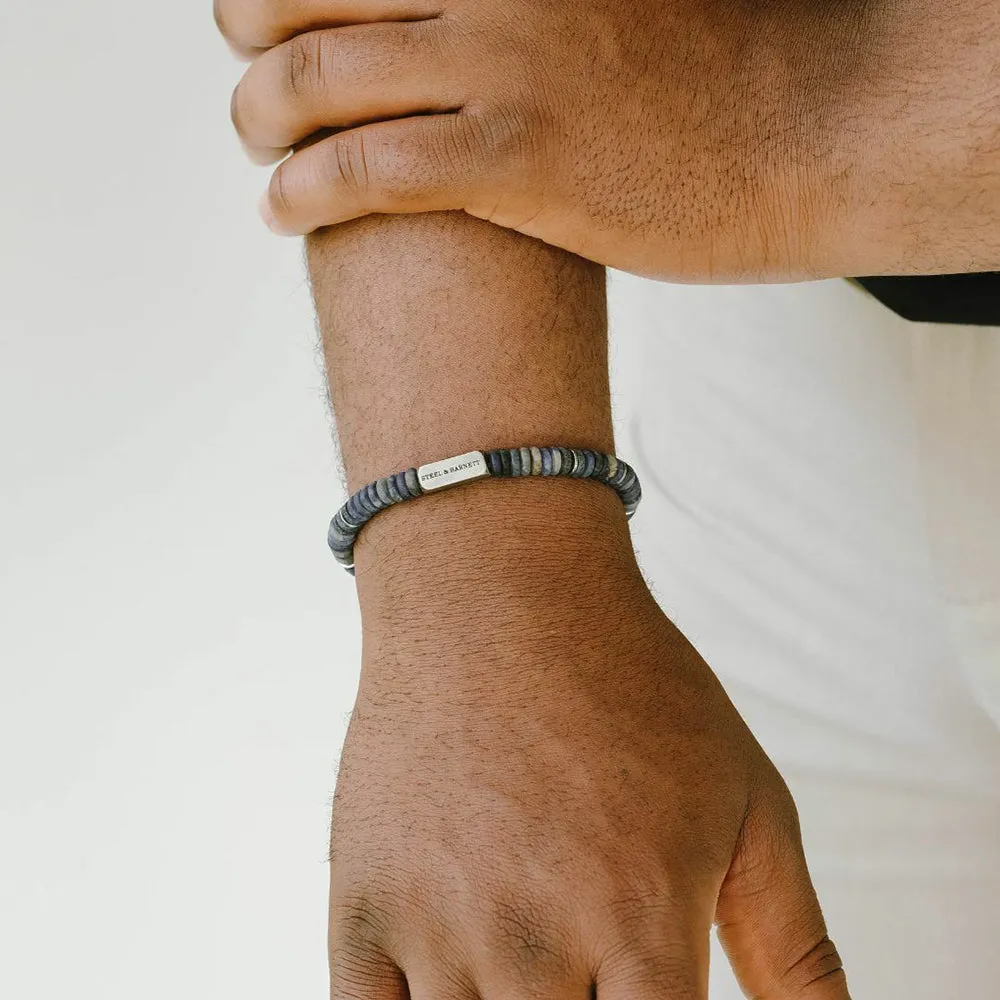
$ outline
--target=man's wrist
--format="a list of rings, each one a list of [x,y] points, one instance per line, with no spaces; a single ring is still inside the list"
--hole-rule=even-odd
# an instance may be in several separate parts
[[[535,478],[508,480],[487,479],[387,509],[364,528],[355,548],[358,588],[366,636],[405,641],[416,633],[458,637],[470,629],[499,637],[534,608],[559,605],[640,584],[622,502],[608,486],[585,480]]]

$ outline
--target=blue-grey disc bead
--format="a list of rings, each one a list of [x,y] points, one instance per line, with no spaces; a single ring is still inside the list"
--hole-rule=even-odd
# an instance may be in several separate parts
[[[405,470],[404,476],[407,488],[411,498],[416,498],[422,494],[422,489],[420,485],[416,467]]]
[[[328,534],[328,542],[329,546],[334,553],[338,553],[349,552],[353,550],[356,539],[354,537],[344,538],[334,535]]]
[[[374,513],[378,513],[382,508],[374,483],[369,483],[364,488],[364,497],[366,502]]]
[[[570,449],[560,446],[558,450],[561,458],[560,475],[565,476],[571,475],[573,466],[573,454]]]
[[[595,452],[595,462],[592,477],[603,482],[607,478],[608,463],[606,454]]]
[[[327,539],[329,547],[335,553],[344,549],[348,542],[340,534],[332,521],[328,531]]]
[[[527,476],[531,474],[532,462],[530,448],[526,447],[521,447],[519,450],[520,454],[521,476]]]
[[[350,515],[348,509],[348,505],[344,504],[334,517],[341,529],[357,531],[360,526]]]
[[[354,541],[356,537],[356,533],[347,531],[341,528],[335,518],[331,523],[328,530],[328,542],[331,548],[342,550],[353,547]]]
[[[521,475],[521,456],[520,449],[510,449],[511,471],[512,476],[517,477]]]
[[[355,504],[357,509],[362,513],[365,521],[369,520],[374,513],[368,501],[366,489],[362,488],[356,493],[352,499]]]
[[[509,449],[500,449],[501,471],[501,475],[505,477],[510,477],[512,474],[512,469],[511,454]]]
[[[371,511],[373,515],[378,513],[382,509],[373,483],[368,483],[363,489],[363,497],[365,502]]]
[[[553,449],[549,447],[541,447],[542,473],[543,476],[551,476],[553,473]]]
[[[531,474],[534,476],[538,476],[542,474],[542,462],[541,449],[535,445],[530,448],[531,462]]]
[[[399,493],[396,484],[396,476],[394,474],[387,476],[384,480],[391,504],[399,503],[403,498]]]
[[[596,453],[590,449],[583,449],[582,452],[584,459],[584,464],[582,474],[583,479],[591,477],[594,471],[596,463]]]
[[[401,471],[396,473],[391,477],[393,482],[393,487],[402,501],[410,498],[410,494],[406,484],[405,472]]]
[[[383,477],[375,482],[375,487],[378,498],[385,508],[392,505],[394,501],[389,491],[387,478]]]
[[[338,563],[342,565],[349,566],[354,565],[353,548],[345,551],[334,551],[334,556]]]
[[[585,458],[582,449],[571,449],[573,460],[571,475],[576,478],[582,477],[585,463]]]
[[[502,475],[502,464],[499,450],[492,450],[486,456],[488,465],[491,475],[497,477]]]

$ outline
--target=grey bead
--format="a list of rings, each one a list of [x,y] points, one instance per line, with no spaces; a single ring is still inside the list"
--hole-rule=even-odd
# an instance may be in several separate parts
[[[394,474],[393,478],[395,489],[403,501],[410,499],[410,493],[407,484],[405,471],[401,471]]]
[[[410,468],[405,471],[404,475],[407,488],[411,498],[418,497],[423,493],[419,481],[416,468]]]
[[[374,483],[378,498],[384,507],[391,506],[394,502],[390,494],[388,487],[388,482],[387,478],[381,478]]]
[[[349,530],[356,531],[361,527],[360,523],[356,522],[349,514],[346,503],[338,512],[336,516],[336,520],[339,526],[345,531]]]
[[[396,477],[394,473],[393,475],[386,476],[384,481],[391,503],[394,504],[399,503],[403,498],[399,493],[396,484]]]
[[[488,466],[492,475],[498,477],[502,475],[502,464],[499,450],[491,450],[486,457]]]
[[[526,447],[522,447],[518,450],[520,451],[521,473],[522,476],[527,476],[531,474],[532,462],[532,458],[530,448]]]
[[[366,523],[374,513],[367,500],[367,495],[365,489],[363,488],[353,496],[352,501],[355,505],[357,509],[362,515],[365,522]]]
[[[561,448],[557,446],[549,449],[552,455],[552,469],[551,473],[553,476],[557,476],[561,474],[563,460]]]
[[[505,477],[509,477],[513,475],[512,466],[511,453],[509,449],[500,449],[501,469],[501,475]]]
[[[352,546],[356,537],[356,532],[346,531],[340,528],[335,521],[332,521],[328,530],[328,542],[332,548],[339,549],[347,548]]]
[[[593,474],[596,460],[596,453],[589,449],[582,449],[583,461],[583,468],[581,474],[582,478],[588,478]]]
[[[553,473],[553,450],[549,447],[542,447],[540,451],[542,462],[542,470],[541,474],[544,476],[551,476]]]
[[[342,552],[334,552],[334,556],[338,563],[347,567],[353,566],[354,560],[353,549]]]
[[[517,477],[521,475],[521,454],[519,449],[510,449],[511,467],[511,475]]]
[[[540,448],[536,446],[532,446],[530,449],[531,461],[531,474],[534,476],[538,476],[542,474],[542,460]]]

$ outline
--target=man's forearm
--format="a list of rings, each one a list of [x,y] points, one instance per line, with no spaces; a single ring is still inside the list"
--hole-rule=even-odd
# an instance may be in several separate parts
[[[477,448],[554,443],[612,450],[604,270],[573,255],[458,213],[405,217],[371,217],[309,238],[309,262],[349,489],[393,471]],[[482,609],[484,592],[557,585],[561,568],[576,556],[592,560],[596,571],[630,571],[630,549],[622,507],[611,491],[596,484],[552,479],[475,483],[386,511],[363,530],[356,549],[359,592],[367,627],[389,619],[424,620],[460,603],[463,615],[476,614],[465,597],[473,589]]]

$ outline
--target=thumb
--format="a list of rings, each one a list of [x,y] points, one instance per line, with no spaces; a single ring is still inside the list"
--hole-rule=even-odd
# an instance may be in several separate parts
[[[748,997],[760,1000],[850,1000],[846,978],[839,955],[828,934],[821,909],[807,869],[796,808],[784,782],[778,777],[776,789],[751,805],[735,851],[733,863],[721,889],[716,912],[719,937],[743,991]]]

